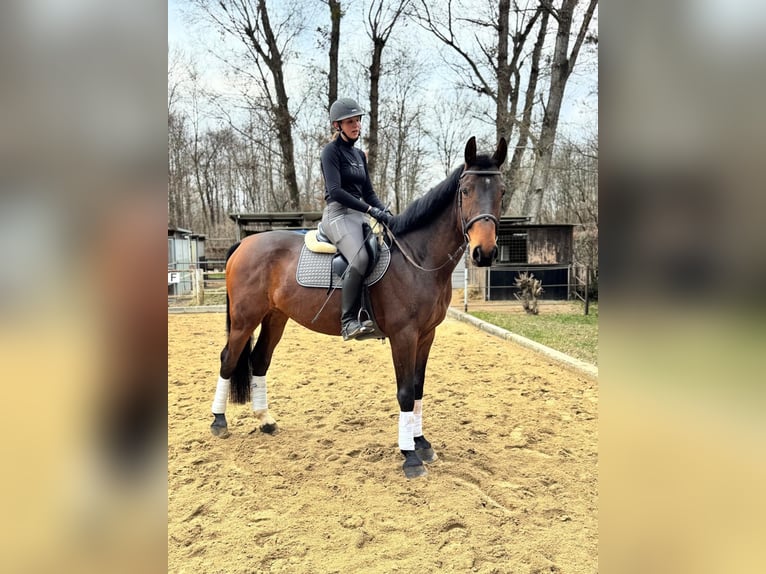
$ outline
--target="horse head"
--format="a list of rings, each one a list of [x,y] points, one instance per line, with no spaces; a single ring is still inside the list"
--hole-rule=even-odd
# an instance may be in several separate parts
[[[497,256],[497,236],[505,188],[499,168],[505,160],[507,152],[507,144],[505,139],[501,138],[493,156],[476,156],[476,137],[471,137],[465,147],[465,165],[460,180],[458,192],[458,208],[460,221],[472,261],[478,266],[489,266]]]

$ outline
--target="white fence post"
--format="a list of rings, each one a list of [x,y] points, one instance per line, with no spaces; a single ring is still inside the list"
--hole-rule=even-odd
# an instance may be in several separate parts
[[[468,273],[469,273],[468,269],[468,265],[467,256],[464,259],[464,312],[468,312],[468,292],[469,286]]]
[[[193,270],[193,278],[194,292],[196,305],[204,305],[204,271],[198,268]]]

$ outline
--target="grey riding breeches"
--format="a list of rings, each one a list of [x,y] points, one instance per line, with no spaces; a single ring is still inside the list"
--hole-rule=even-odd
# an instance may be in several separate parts
[[[336,246],[349,263],[351,267],[361,275],[365,273],[368,263],[368,256],[367,251],[364,247],[364,238],[362,226],[366,219],[363,213],[346,207],[332,200],[325,208],[322,219],[322,227],[324,232]]]

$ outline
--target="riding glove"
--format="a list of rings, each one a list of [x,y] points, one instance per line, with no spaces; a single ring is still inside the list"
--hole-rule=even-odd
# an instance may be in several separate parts
[[[375,207],[370,207],[368,211],[369,214],[378,221],[385,225],[389,225],[392,216],[387,212]]]

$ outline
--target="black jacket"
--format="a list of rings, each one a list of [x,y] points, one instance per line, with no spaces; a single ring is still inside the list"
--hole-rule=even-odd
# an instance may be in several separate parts
[[[364,154],[351,143],[339,136],[324,147],[321,154],[321,167],[325,183],[325,201],[335,201],[349,208],[364,212],[371,206],[384,210],[385,208],[375,193],[372,187]]]

